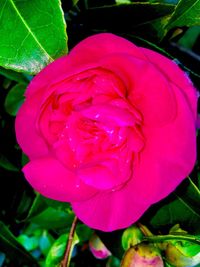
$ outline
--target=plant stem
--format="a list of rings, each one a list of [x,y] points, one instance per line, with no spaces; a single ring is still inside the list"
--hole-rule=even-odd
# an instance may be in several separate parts
[[[61,262],[61,267],[67,267],[69,266],[70,258],[70,254],[72,245],[75,232],[76,226],[77,226],[78,218],[75,216],[73,221],[72,224],[70,231],[69,236],[67,243],[66,248],[63,259]]]

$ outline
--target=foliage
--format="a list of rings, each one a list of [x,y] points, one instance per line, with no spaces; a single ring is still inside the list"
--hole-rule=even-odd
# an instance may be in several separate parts
[[[47,199],[35,193],[25,181],[20,170],[27,159],[21,152],[16,142],[14,132],[14,118],[24,98],[24,91],[34,75],[55,59],[67,53],[68,49],[67,42],[70,50],[78,42],[91,34],[106,31],[116,33],[140,45],[160,52],[175,60],[188,74],[198,89],[200,80],[199,65],[200,57],[199,53],[200,37],[200,0],[149,0],[143,1],[125,0],[109,0],[105,1],[89,0],[76,0],[66,1],[52,0],[36,1],[1,0],[0,5],[0,84],[0,173],[1,181],[0,194],[1,202],[0,223],[0,266],[59,266],[65,250],[68,235],[74,216],[73,212],[68,204]],[[200,226],[200,183],[199,154],[198,161],[190,178],[186,180],[168,197],[159,203],[152,206],[144,215],[138,224],[125,230],[111,233],[98,233],[101,239],[112,253],[112,256],[105,260],[98,260],[93,257],[89,250],[88,246],[93,230],[78,221],[72,252],[71,266],[98,266],[115,267],[119,266],[125,249],[139,244],[144,241],[152,245],[157,243],[165,261],[166,245],[174,246],[190,253],[190,257],[197,255],[200,250],[199,244]],[[178,223],[181,227],[169,229]],[[171,266],[169,262],[165,262],[166,266]],[[199,143],[199,133],[197,137]]]

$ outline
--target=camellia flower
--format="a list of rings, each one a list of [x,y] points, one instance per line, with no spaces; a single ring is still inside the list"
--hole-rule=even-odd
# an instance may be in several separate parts
[[[195,90],[188,78],[179,68],[176,64],[165,57],[151,50],[138,47],[122,38],[109,33],[93,35],[79,43],[68,55],[56,60],[40,72],[31,82],[26,92],[26,100],[20,109],[16,119],[16,133],[18,142],[24,152],[29,157],[30,161],[23,169],[26,178],[32,186],[36,190],[46,197],[61,201],[70,202],[75,213],[84,223],[91,227],[105,231],[111,231],[129,226],[137,220],[148,208],[152,204],[167,196],[191,171],[194,165],[196,156],[196,136],[195,132],[197,95]]]

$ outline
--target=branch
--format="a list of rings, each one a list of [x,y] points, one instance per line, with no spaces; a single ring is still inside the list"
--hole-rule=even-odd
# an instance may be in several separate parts
[[[73,241],[76,227],[77,225],[78,219],[75,215],[70,231],[68,241],[66,247],[66,248],[63,259],[61,262],[61,267],[68,267],[68,266],[70,259],[70,254]]]

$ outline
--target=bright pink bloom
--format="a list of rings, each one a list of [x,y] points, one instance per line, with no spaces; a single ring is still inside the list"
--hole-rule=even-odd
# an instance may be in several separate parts
[[[106,231],[110,231],[126,227],[132,224],[147,210],[149,206],[165,197],[176,188],[179,183],[190,173],[194,165],[196,156],[196,137],[195,130],[197,94],[188,78],[174,62],[153,51],[138,47],[123,38],[110,34],[99,34],[88,38],[79,43],[68,55],[56,60],[39,73],[31,82],[26,92],[26,99],[17,116],[16,123],[17,140],[23,150],[29,157],[30,161],[23,169],[26,178],[35,189],[46,197],[57,200],[71,202],[74,211],[79,218],[90,227]]]

